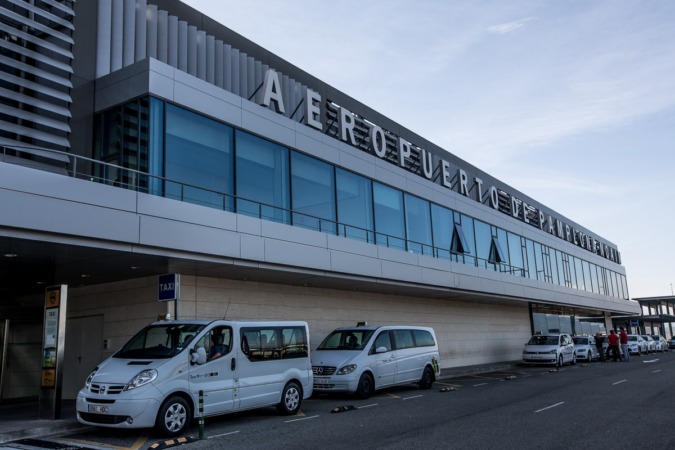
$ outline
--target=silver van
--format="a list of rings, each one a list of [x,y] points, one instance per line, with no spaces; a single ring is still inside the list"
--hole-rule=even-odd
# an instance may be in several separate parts
[[[429,389],[440,374],[440,359],[436,337],[433,328],[410,326],[386,326],[378,327],[361,326],[348,328],[339,328],[329,334],[312,354],[312,367],[314,374],[314,392],[341,392],[354,393],[361,398],[369,398],[375,390],[390,386],[414,383],[418,383],[421,388]]]
[[[144,428],[155,427],[163,436],[181,435],[199,413],[199,393],[203,392],[203,413],[204,417],[273,405],[283,414],[295,414],[299,410],[302,400],[311,396],[313,387],[308,325],[304,322],[252,322],[219,320],[215,321],[161,321],[147,326],[132,338],[118,351],[96,367],[87,379],[76,400],[77,419],[83,424],[119,428]]]

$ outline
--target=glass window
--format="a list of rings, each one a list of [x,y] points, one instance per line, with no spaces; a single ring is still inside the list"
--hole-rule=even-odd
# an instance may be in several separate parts
[[[535,261],[537,269],[537,279],[541,281],[545,281],[545,274],[543,256],[542,250],[542,246],[539,242],[534,242],[534,249]]]
[[[534,242],[530,239],[526,239],[527,264],[528,275],[530,279],[537,280],[537,270],[536,263],[534,246]]]
[[[586,289],[583,271],[582,260],[578,258],[574,258],[575,270],[577,278],[577,289],[584,290]]]
[[[377,244],[401,249],[405,249],[405,229],[403,207],[403,196],[401,191],[389,187],[373,181],[375,224],[377,234],[376,237]]]
[[[464,233],[468,247],[469,248],[464,248],[464,255],[458,255],[458,261],[471,265],[476,265],[476,237],[474,219],[463,214],[455,213],[455,222],[460,224]]]
[[[476,255],[479,261],[479,266],[485,268],[489,268],[493,265],[487,263],[490,259],[490,252],[492,248],[492,238],[490,225],[478,220],[474,220],[474,225],[476,245]]]
[[[168,180],[165,186],[165,193],[167,197],[211,207],[232,210],[231,198],[226,195],[233,193],[233,131],[230,127],[175,106],[166,104],[165,175]]]
[[[590,272],[592,283],[593,292],[599,294],[601,293],[600,288],[597,269],[597,265],[589,263],[590,268]]]
[[[596,265],[597,272],[598,288],[600,294],[605,295],[607,294],[605,287],[604,272],[603,274],[604,271],[602,267]]]
[[[237,180],[236,184],[237,202],[237,212],[265,219],[286,223],[290,222],[289,212],[290,206],[289,183],[289,152],[287,148],[237,130],[236,137],[236,160]]]
[[[335,183],[334,170],[332,165],[296,152],[291,152],[291,171],[292,193],[293,224],[319,231],[336,233]]]
[[[397,349],[399,350],[407,348],[411,348],[414,347],[414,343],[412,334],[411,330],[393,330],[394,337]]]
[[[446,258],[450,258],[450,250],[452,243],[454,229],[453,216],[453,211],[435,204],[431,204],[431,209],[433,236],[433,240],[437,257]]]
[[[522,245],[520,236],[509,232],[507,232],[507,240],[509,256],[509,263],[512,267],[512,272],[514,275],[523,276],[523,268],[524,270],[523,262]]]
[[[592,284],[592,279],[590,269],[590,264],[586,261],[582,261],[583,275],[584,273],[585,289],[586,291],[591,292],[593,291]]]
[[[387,352],[391,351],[393,348],[391,340],[390,331],[382,331],[377,337],[374,344],[374,348],[376,349],[384,347]]]
[[[555,284],[560,285],[559,270],[557,260],[557,250],[556,250],[552,248],[550,250],[550,254],[551,272],[552,282]]]
[[[421,254],[432,255],[431,221],[430,216],[430,207],[429,202],[408,194],[404,194],[405,212],[408,251]]]
[[[338,220],[340,228],[340,235],[357,239],[372,243],[374,242],[373,227],[373,213],[372,184],[371,180],[348,171],[337,168],[336,173],[337,199],[337,208]]]
[[[569,286],[569,279],[566,261],[563,257],[563,253],[559,251],[556,251],[556,257],[558,269],[560,284],[562,286]]]

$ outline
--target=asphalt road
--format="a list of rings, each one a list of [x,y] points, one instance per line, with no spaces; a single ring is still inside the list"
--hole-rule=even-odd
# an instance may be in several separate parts
[[[222,448],[233,449],[298,449],[337,448],[360,449],[604,449],[674,449],[675,445],[671,411],[675,402],[675,352],[631,358],[631,363],[605,363],[579,364],[556,370],[549,367],[518,367],[513,371],[444,380],[429,390],[422,390],[414,386],[384,390],[367,400],[358,400],[349,396],[320,396],[303,402],[301,414],[294,416],[278,416],[274,408],[234,414],[206,420],[204,439],[190,442],[181,447],[189,450]],[[78,446],[143,450],[162,440],[150,432],[122,432],[115,430],[98,429],[90,433],[58,437],[57,442]],[[331,410],[341,406],[351,407],[348,411],[335,413]],[[195,424],[188,435],[198,437],[198,430]],[[454,390],[441,392],[444,387]]]

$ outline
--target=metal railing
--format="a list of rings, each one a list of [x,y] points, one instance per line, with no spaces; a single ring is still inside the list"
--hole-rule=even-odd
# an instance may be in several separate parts
[[[522,277],[527,277],[526,271],[522,268],[494,262],[468,254],[454,252],[450,250],[352,225],[296,211],[169,179],[111,163],[52,149],[16,146],[1,146],[0,161],[23,165],[59,173],[75,178],[208,207],[330,234],[418,254]]]

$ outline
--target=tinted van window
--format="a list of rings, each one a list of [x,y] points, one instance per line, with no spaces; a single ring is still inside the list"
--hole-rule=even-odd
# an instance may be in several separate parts
[[[413,330],[414,340],[415,338],[415,344],[417,347],[428,346],[434,346],[435,342],[430,332],[426,330]]]

